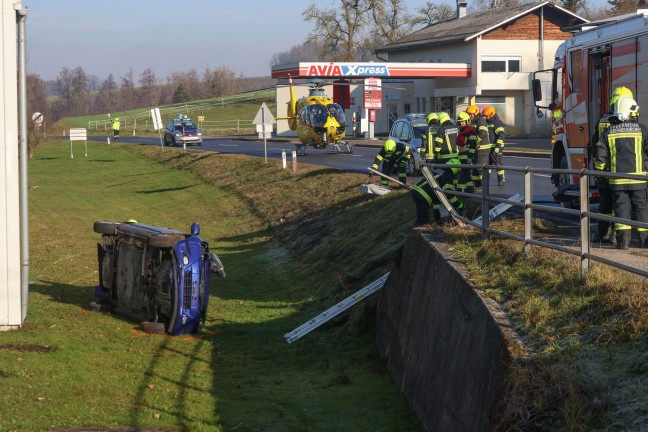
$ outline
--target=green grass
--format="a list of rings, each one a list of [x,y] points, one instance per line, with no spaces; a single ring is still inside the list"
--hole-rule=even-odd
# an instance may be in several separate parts
[[[274,90],[263,90],[261,91],[217,98],[160,106],[163,124],[180,114],[188,116],[197,121],[197,115],[204,115],[203,134],[208,135],[213,135],[239,133],[251,133],[255,131],[255,126],[251,123],[264,101],[272,111],[276,111],[275,94]],[[131,134],[134,128],[138,136],[157,136],[158,132],[154,130],[150,114],[150,108],[138,108],[133,110],[111,113],[113,118],[120,117],[122,134]],[[112,131],[106,112],[95,115],[63,118],[50,128],[55,131],[60,129],[75,128],[87,128],[90,134],[105,134]],[[212,122],[241,120],[240,125],[241,129],[237,131],[235,122],[221,123]],[[91,125],[90,122],[99,122],[98,129]]]
[[[373,297],[294,344],[286,344],[283,335],[385,272],[407,232],[407,218],[413,219],[413,208],[405,192],[381,199],[358,197],[357,186],[366,177],[303,165],[296,175],[280,169],[278,161],[266,165],[259,159],[228,155],[195,153],[141,146],[90,144],[89,157],[70,159],[67,141],[43,144],[29,163],[31,280],[28,316],[22,329],[0,333],[0,430],[35,431],[72,427],[151,426],[190,431],[320,431],[338,430],[371,431],[420,430],[420,425],[374,352]],[[201,223],[202,235],[225,264],[228,278],[214,280],[206,330],[194,337],[171,337],[142,334],[137,324],[116,316],[87,311],[97,282],[96,245],[100,236],[92,231],[93,221],[120,221],[129,219],[188,231],[193,220]],[[403,228],[395,229],[365,215],[404,216]],[[357,227],[360,220],[376,232],[368,236]],[[381,240],[385,248],[374,247]]]

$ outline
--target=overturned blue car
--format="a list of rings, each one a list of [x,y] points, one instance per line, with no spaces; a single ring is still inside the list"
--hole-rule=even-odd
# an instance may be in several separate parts
[[[209,250],[208,244],[199,237],[199,226],[195,222],[191,227],[191,235],[170,229],[130,222],[94,222],[94,232],[102,234],[102,241],[98,245],[99,284],[95,293],[95,301],[90,305],[93,310],[110,311],[139,322],[150,332],[178,335],[198,332],[205,325],[210,291],[210,276],[212,272],[221,277],[225,277],[224,268],[219,258]]]

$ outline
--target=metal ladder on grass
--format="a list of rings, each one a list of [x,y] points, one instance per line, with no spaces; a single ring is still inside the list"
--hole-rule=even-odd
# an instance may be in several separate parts
[[[284,337],[288,343],[292,343],[313,330],[361,301],[378,290],[383,287],[390,273],[388,272],[380,278],[348,297],[334,306],[328,309],[290,332],[285,334]]]

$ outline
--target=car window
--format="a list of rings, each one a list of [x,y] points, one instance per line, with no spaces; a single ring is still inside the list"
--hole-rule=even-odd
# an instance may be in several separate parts
[[[413,131],[414,137],[419,138],[423,136],[427,131],[427,127],[422,125],[414,125],[413,127]]]
[[[398,121],[396,122],[395,122],[392,128],[392,132],[391,135],[396,138],[400,138],[404,125],[404,121]]]

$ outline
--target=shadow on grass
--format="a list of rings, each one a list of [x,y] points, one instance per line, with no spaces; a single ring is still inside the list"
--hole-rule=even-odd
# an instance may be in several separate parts
[[[158,189],[146,191],[137,191],[134,193],[143,194],[150,194],[167,192],[178,191],[189,189],[194,187],[196,185],[191,185],[189,186],[180,187],[172,188],[168,188]]]

